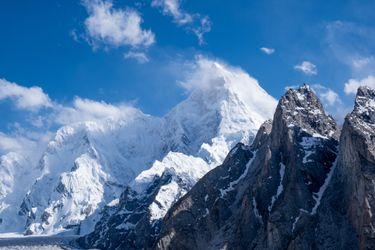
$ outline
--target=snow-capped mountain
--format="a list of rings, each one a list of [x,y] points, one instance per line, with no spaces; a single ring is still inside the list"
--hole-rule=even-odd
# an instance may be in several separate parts
[[[75,234],[83,234],[91,231],[101,215],[102,208],[107,204],[114,206],[116,199],[127,190],[140,199],[146,195],[157,180],[167,175],[172,177],[154,192],[154,199],[144,204],[151,215],[150,223],[160,220],[172,204],[185,193],[207,172],[215,166],[221,163],[228,152],[238,142],[250,143],[263,120],[270,118],[277,102],[261,88],[255,79],[238,69],[234,69],[220,63],[200,58],[195,73],[185,82],[191,87],[189,96],[163,117],[159,118],[144,114],[136,109],[132,109],[121,119],[109,119],[101,121],[88,121],[65,126],[58,130],[54,138],[49,143],[39,162],[27,162],[23,164],[34,173],[27,177],[32,186],[22,186],[24,190],[17,191],[17,198],[7,204],[13,209],[10,213],[4,213],[4,206],[0,210],[0,232],[21,231],[27,234],[51,234],[68,231]],[[6,190],[0,198],[3,203],[15,192],[15,186],[23,185],[23,181],[17,180],[15,185],[8,185],[6,179],[1,182]],[[15,218],[21,222],[10,223]]]
[[[132,195],[122,195],[118,205],[107,209],[114,212],[103,217],[96,227],[94,232],[82,240],[82,244],[92,247],[109,247],[105,244],[111,244],[115,247],[116,242],[107,240],[111,237],[124,240],[122,247],[132,247],[136,241],[139,246],[143,245],[145,237],[139,236],[151,233],[156,237],[159,232],[159,225],[169,208],[190,189],[208,171],[221,163],[228,152],[238,142],[250,143],[262,121],[271,116],[276,103],[255,81],[241,71],[230,69],[216,62],[200,61],[201,66],[211,73],[207,76],[202,76],[198,72],[195,81],[204,79],[205,85],[195,89],[187,99],[175,107],[170,113],[165,116],[167,127],[167,137],[173,138],[171,150],[161,161],[156,161],[151,168],[140,173],[130,185]],[[155,187],[155,183],[166,175],[171,177]],[[181,152],[173,152],[177,147]],[[139,202],[134,205],[134,198]],[[255,93],[249,89],[256,89]],[[198,138],[198,140],[191,140],[191,138]],[[111,230],[107,230],[109,226]]]

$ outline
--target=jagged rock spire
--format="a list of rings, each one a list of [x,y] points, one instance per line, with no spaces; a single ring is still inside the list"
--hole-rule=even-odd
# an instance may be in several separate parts
[[[300,87],[294,89],[292,88],[288,89],[284,96],[280,100],[276,112],[274,120],[276,122],[282,119],[286,125],[290,128],[297,126],[311,134],[318,133],[323,136],[331,137],[332,136],[338,137],[337,126],[333,118],[325,113],[323,106],[317,96],[309,85],[305,84]]]

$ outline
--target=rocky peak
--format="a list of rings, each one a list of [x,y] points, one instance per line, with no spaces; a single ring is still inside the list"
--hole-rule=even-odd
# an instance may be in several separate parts
[[[373,129],[375,125],[375,90],[364,86],[359,88],[356,97],[354,110],[351,115],[352,117],[355,116],[359,117],[362,121],[363,122],[367,124],[367,126],[371,126]]]
[[[319,135],[322,137],[334,137],[338,139],[337,126],[333,118],[325,113],[323,106],[316,95],[310,87],[309,85],[305,84],[300,87],[295,89],[290,88],[280,100],[276,110],[274,121],[276,123],[280,123],[290,129],[295,127],[299,127],[306,132],[312,135],[314,134]]]
[[[352,148],[355,151],[349,152],[345,152],[341,154],[341,160],[344,162],[350,162],[355,158],[360,157],[375,164],[375,90],[368,87],[360,87],[356,96],[354,110],[346,117],[341,138],[341,144],[346,144],[342,151]],[[359,156],[353,156],[354,152],[358,152]]]

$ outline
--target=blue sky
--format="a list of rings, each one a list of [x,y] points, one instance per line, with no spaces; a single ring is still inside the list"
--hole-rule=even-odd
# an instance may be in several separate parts
[[[71,0],[48,0],[28,1],[7,0],[0,2],[0,29],[1,33],[0,52],[0,77],[7,83],[13,83],[27,88],[14,90],[13,94],[0,94],[0,132],[12,134],[16,130],[30,126],[30,119],[43,118],[45,110],[55,105],[70,105],[77,97],[109,103],[131,103],[146,113],[154,115],[163,115],[186,96],[186,91],[177,84],[184,77],[186,64],[195,60],[196,54],[219,60],[242,69],[258,80],[263,88],[277,99],[282,95],[286,86],[292,86],[307,82],[315,86],[328,109],[341,119],[345,112],[352,104],[355,87],[365,84],[375,87],[375,27],[375,1],[312,1],[290,0],[246,1],[152,0],[118,1],[98,0],[89,1]],[[31,97],[27,92],[32,85],[40,87],[39,91],[48,95],[48,99],[31,103],[37,108],[20,107],[20,97]]]

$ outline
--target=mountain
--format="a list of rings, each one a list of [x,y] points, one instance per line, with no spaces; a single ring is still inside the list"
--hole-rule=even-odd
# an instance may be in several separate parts
[[[142,207],[147,212],[148,226],[157,225],[172,204],[185,194],[205,173],[221,163],[228,152],[238,142],[248,143],[252,141],[258,128],[263,121],[271,117],[277,102],[263,90],[255,80],[242,71],[214,61],[200,59],[195,72],[189,80],[189,96],[163,117],[155,117],[145,114],[134,108],[130,108],[123,118],[84,122],[67,125],[58,130],[46,149],[39,161],[22,161],[22,169],[30,171],[25,176],[25,180],[14,177],[14,183],[10,185],[7,178],[1,179],[1,185],[6,191],[0,198],[0,202],[5,205],[0,207],[0,232],[18,231],[27,234],[54,234],[58,233],[85,234],[91,232],[98,221],[103,215],[103,220],[113,213],[124,213],[123,207],[131,206],[134,212],[132,221],[137,221],[136,214]],[[17,176],[15,172],[17,161],[12,161],[6,169],[11,169],[7,176]],[[153,198],[148,197],[151,191]],[[16,198],[10,199],[16,193]],[[15,188],[22,187],[22,191]]]
[[[213,248],[228,248],[285,249],[295,231],[305,219],[315,214],[334,168],[337,154],[338,138],[338,128],[333,118],[325,114],[322,106],[314,92],[305,85],[297,89],[289,89],[279,102],[272,122],[268,121],[262,125],[252,146],[248,147],[239,144],[231,152],[223,164],[210,172],[197,183],[190,192],[175,204],[166,216],[158,245],[160,249],[170,248],[176,249]]]
[[[272,114],[276,103],[269,95],[264,92],[255,81],[239,71],[235,70],[230,71],[221,64],[215,63],[207,65],[207,62],[202,62],[211,71],[209,83],[213,86],[200,86],[193,91],[187,100],[181,103],[164,117],[171,128],[167,129],[169,136],[188,143],[194,148],[189,154],[174,151],[170,152],[160,161],[156,161],[151,168],[140,173],[130,185],[131,192],[127,189],[126,193],[132,192],[131,196],[123,194],[115,207],[107,208],[112,213],[106,213],[98,223],[93,232],[83,239],[81,243],[87,247],[96,247],[105,248],[109,247],[136,248],[146,244],[143,235],[151,233],[156,237],[159,231],[159,225],[169,208],[180,198],[208,171],[221,163],[228,152],[237,142],[249,143],[253,138],[257,130],[263,121]],[[199,143],[192,142],[191,138],[202,138]],[[165,180],[158,185],[155,185],[160,179]]]
[[[373,215],[374,199],[375,139],[375,91],[365,87],[359,88],[356,98],[354,110],[347,116],[339,138],[339,131],[333,119],[325,114],[322,105],[308,86],[305,85],[295,90],[289,89],[279,102],[273,121],[264,122],[251,147],[239,144],[231,151],[222,165],[210,171],[181,199],[173,205],[163,220],[161,232],[153,247],[159,249],[373,249],[375,245],[374,237],[375,233]]]

